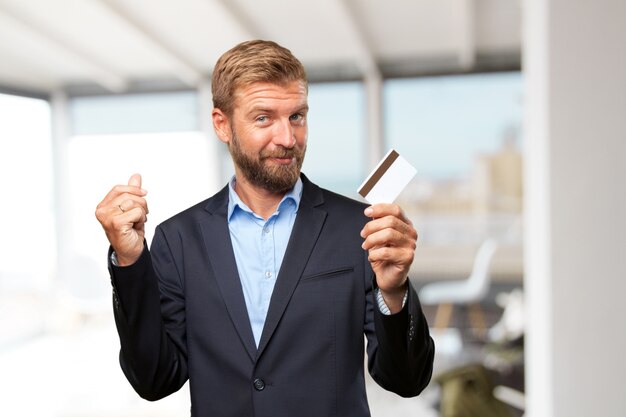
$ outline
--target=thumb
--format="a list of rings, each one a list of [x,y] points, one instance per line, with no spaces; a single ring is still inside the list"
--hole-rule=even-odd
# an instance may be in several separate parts
[[[128,185],[131,186],[135,186],[139,188],[141,188],[142,183],[142,179],[141,175],[136,173],[131,176],[128,182]]]

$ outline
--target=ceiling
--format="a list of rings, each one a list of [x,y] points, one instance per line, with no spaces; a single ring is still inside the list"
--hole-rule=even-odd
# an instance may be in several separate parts
[[[289,48],[303,62],[312,81],[355,79],[370,76],[388,77],[461,72],[520,69],[521,18],[520,0],[162,0],[0,0],[0,86],[1,90],[44,95],[59,89],[75,94],[116,93],[145,89],[196,88],[208,77],[217,58],[225,51],[241,41],[254,38],[271,39]]]

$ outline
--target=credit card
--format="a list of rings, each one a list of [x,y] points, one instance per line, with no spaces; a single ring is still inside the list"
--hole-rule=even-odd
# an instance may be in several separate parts
[[[387,203],[393,203],[398,196],[414,177],[417,171],[412,165],[395,150],[391,149],[367,178],[358,189],[358,193],[367,200],[370,204]]]

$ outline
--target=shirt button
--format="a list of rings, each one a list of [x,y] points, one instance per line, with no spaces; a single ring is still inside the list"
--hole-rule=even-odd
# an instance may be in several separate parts
[[[265,227],[265,228],[263,229],[264,233],[268,234],[266,233],[270,233],[270,231],[271,231],[269,227]]]
[[[272,276],[272,272],[268,271],[265,272],[265,277],[267,278],[271,278]]]
[[[254,387],[257,391],[261,391],[264,390],[265,386],[265,384],[263,380],[259,378],[255,378],[253,382]]]

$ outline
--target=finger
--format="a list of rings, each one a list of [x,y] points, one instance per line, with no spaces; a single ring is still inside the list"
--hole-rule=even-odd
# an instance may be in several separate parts
[[[368,262],[383,262],[397,265],[402,268],[413,263],[414,255],[414,251],[407,248],[387,247],[380,247],[370,250],[368,253]]]
[[[129,179],[127,187],[131,187],[130,188],[135,190],[134,194],[144,195],[148,192],[142,188],[142,178],[140,174],[136,173],[129,178]]]
[[[149,212],[148,205],[146,199],[135,195],[129,194],[125,194],[120,196],[115,200],[111,202],[110,206],[112,209],[116,209],[122,212],[131,210],[136,207],[141,207],[147,215]]]
[[[134,186],[124,185],[115,185],[109,192],[100,203],[99,206],[110,206],[115,199],[118,199],[119,196],[123,194],[130,194],[139,196],[143,197],[147,194],[146,190]]]
[[[404,234],[390,228],[388,228],[372,234],[367,237],[362,244],[362,248],[366,250],[379,247],[402,247],[414,250],[416,246],[415,240]]]
[[[123,194],[126,193],[141,196],[145,196],[147,193],[147,191],[141,188],[129,185],[116,185],[111,191],[111,193]]]
[[[142,188],[141,189],[142,179],[140,174],[133,174],[130,178],[127,185],[117,185],[112,188],[102,201],[100,205],[110,205],[112,201],[120,195],[125,193],[143,196],[147,195],[147,191]]]
[[[129,178],[128,185],[131,186],[139,188],[141,188],[142,182],[142,178],[140,174],[136,173]]]
[[[397,217],[391,216],[385,216],[385,217],[373,220],[367,223],[363,228],[361,232],[361,237],[366,238],[371,234],[388,228],[397,230],[399,232],[406,235],[411,238],[417,239],[417,232],[410,223],[406,223]]]
[[[130,218],[133,223],[133,228],[137,230],[143,230],[144,225],[147,221],[147,212],[143,211],[141,207],[136,207],[128,212]]]
[[[122,231],[124,230],[128,230],[131,228],[138,230],[144,229],[143,226],[147,220],[147,216],[145,212],[142,208],[138,206],[120,213],[112,218],[111,222],[112,222],[114,229]]]
[[[380,204],[375,204],[366,208],[364,212],[367,217],[375,218],[379,218],[390,215],[399,218],[408,223],[409,221],[408,219],[399,205],[395,204],[379,203]]]

